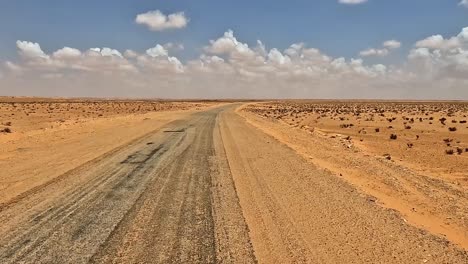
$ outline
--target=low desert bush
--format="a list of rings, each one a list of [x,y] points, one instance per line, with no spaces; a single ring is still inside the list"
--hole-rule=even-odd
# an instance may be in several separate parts
[[[5,128],[1,130],[0,131],[0,132],[7,133],[12,133],[12,130],[11,129],[7,127],[8,128]]]

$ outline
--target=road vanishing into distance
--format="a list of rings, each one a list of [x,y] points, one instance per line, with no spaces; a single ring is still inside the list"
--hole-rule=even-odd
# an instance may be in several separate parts
[[[187,118],[174,121],[158,129],[66,173],[11,200],[0,208],[0,263],[427,263],[468,263],[468,253],[441,238],[407,224],[398,213],[381,207],[340,178],[316,167],[288,147],[260,131],[235,112],[239,104],[228,104],[191,115]]]

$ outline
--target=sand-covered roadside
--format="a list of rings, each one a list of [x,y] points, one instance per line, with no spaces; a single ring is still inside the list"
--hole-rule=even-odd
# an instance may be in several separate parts
[[[445,237],[463,247],[468,248],[468,150],[468,126],[465,122],[467,113],[467,104],[456,102],[437,103],[419,102],[405,102],[401,103],[389,102],[290,102],[258,103],[245,106],[238,111],[247,121],[291,147],[311,162],[349,181],[364,193],[374,196],[377,203],[400,212],[405,221]],[[397,135],[396,139],[389,139],[392,134]]]
[[[30,98],[2,98],[0,105],[0,130],[8,128],[7,132],[0,132],[0,204],[7,202],[13,198],[37,186],[44,184],[57,177],[81,165],[149,133],[174,120],[182,118],[192,113],[219,104],[212,102],[175,102],[143,101],[109,101],[40,99]]]

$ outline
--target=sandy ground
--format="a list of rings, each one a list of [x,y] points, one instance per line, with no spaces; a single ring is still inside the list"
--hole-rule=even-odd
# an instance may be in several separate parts
[[[48,182],[58,176],[98,157],[157,129],[168,122],[178,119],[215,104],[216,103],[185,102],[151,102],[117,101],[58,100],[30,98],[8,98],[3,97],[0,101],[0,130],[8,128],[12,133],[0,132],[0,205],[19,195],[24,192]]]
[[[286,123],[274,122],[249,111],[235,111],[243,104],[209,104],[188,109],[98,117],[63,128],[56,128],[33,135],[7,139],[7,144],[35,144],[24,151],[28,156],[21,156],[15,147],[5,153],[8,157],[2,168],[10,174],[1,174],[5,193],[0,211],[0,263],[468,263],[468,252],[448,239],[409,224],[399,212],[382,207],[376,198],[359,191],[346,177],[341,177],[313,163],[279,132],[301,141],[301,133],[310,137],[310,133],[301,129],[293,130]],[[322,148],[324,155],[337,155]],[[317,141],[327,143],[324,137]]]
[[[467,122],[468,104],[457,102],[333,102],[289,101],[256,104],[245,107],[241,112],[252,124],[291,147],[314,164],[330,171],[358,187],[362,192],[376,197],[378,203],[386,207],[399,210],[406,221],[449,239],[464,248],[468,248],[468,126]],[[397,135],[396,140],[389,139],[392,134]],[[457,131],[449,131],[454,126]],[[445,152],[453,149],[453,154]]]

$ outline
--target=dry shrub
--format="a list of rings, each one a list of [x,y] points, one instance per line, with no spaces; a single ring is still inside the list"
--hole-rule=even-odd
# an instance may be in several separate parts
[[[8,128],[5,128],[1,130],[0,131],[0,132],[7,133],[12,133],[12,130],[11,129],[7,127]]]
[[[444,117],[443,117],[439,119],[440,122],[444,125],[445,125],[445,121],[448,120]]]

